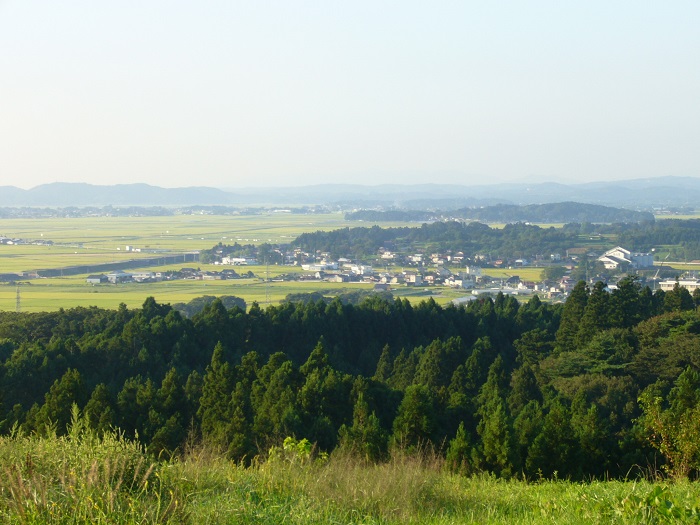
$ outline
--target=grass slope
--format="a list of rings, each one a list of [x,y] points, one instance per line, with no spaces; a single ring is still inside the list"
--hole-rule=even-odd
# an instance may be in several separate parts
[[[105,523],[116,524],[139,523],[218,524],[241,523],[278,524],[448,524],[463,523],[522,524],[552,523],[565,524],[612,523],[697,523],[700,488],[694,483],[678,483],[666,487],[645,481],[606,481],[581,484],[564,481],[525,482],[500,480],[487,476],[468,477],[448,474],[439,458],[396,455],[390,462],[372,466],[340,453],[326,459],[314,459],[285,452],[247,467],[231,463],[203,448],[192,449],[179,459],[157,461],[145,454],[139,445],[112,434],[97,438],[74,409],[73,422],[66,436],[58,437],[50,431],[48,437],[15,435],[0,438],[0,520],[4,523],[32,524],[45,523]]]

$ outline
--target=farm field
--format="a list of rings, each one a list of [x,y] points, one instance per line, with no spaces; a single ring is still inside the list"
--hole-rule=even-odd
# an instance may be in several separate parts
[[[49,219],[10,219],[0,220],[0,234],[13,238],[42,239],[86,250],[96,250],[114,253],[123,250],[127,244],[144,249],[182,251],[206,249],[219,242],[231,243],[235,242],[257,244],[264,242],[281,243],[294,238],[304,232],[322,229],[332,229],[347,226],[341,214],[271,214],[222,216],[208,215],[179,215],[164,217],[96,217]],[[16,246],[22,251],[29,246]]]
[[[269,212],[255,215],[179,215],[167,217],[95,217],[48,219],[0,219],[0,234],[12,238],[52,241],[54,245],[0,245],[0,273],[13,273],[84,265],[88,271],[81,275],[28,280],[20,286],[21,310],[26,311],[40,311],[77,306],[96,306],[115,309],[121,302],[132,308],[140,306],[146,297],[152,296],[162,303],[186,302],[201,295],[234,295],[244,298],[247,303],[276,304],[290,294],[320,291],[329,294],[372,288],[370,284],[334,284],[314,281],[292,282],[280,280],[283,275],[302,271],[299,267],[283,266],[235,267],[239,273],[253,272],[255,278],[220,281],[179,281],[92,286],[84,282],[92,265],[171,255],[210,248],[217,243],[234,244],[286,243],[304,232],[373,225],[369,222],[345,221],[341,213],[299,214]],[[394,295],[416,302],[431,297],[441,305],[464,295],[464,291],[441,288],[417,289],[400,287],[393,290]],[[503,279],[516,275],[526,281],[538,281],[542,271],[540,267],[484,269],[484,274]],[[204,270],[220,271],[223,267],[198,263],[182,263],[171,265],[145,265],[130,271],[167,271],[193,265]],[[0,310],[15,310],[18,292],[14,285],[0,284]],[[663,266],[685,271],[700,270],[700,265],[665,261]],[[580,242],[587,245],[601,245],[611,241],[603,236],[589,237],[582,234]],[[419,225],[415,223],[381,223],[382,227]],[[144,250],[126,252],[127,245]],[[269,276],[271,283],[264,282]]]
[[[149,283],[135,283],[90,285],[85,282],[85,276],[37,279],[20,286],[21,310],[27,312],[52,311],[64,308],[96,306],[103,308],[117,308],[121,302],[131,309],[142,305],[146,297],[152,296],[160,303],[188,302],[193,299],[205,295],[233,295],[243,298],[247,304],[257,301],[260,305],[277,304],[289,294],[320,292],[331,295],[372,289],[372,285],[363,283],[333,283],[317,281],[275,281],[272,269],[269,283],[259,277],[217,281],[202,281],[184,280]],[[439,304],[446,304],[468,292],[438,287],[429,289],[401,287],[391,291],[398,297],[405,297],[412,302],[419,302],[431,297]],[[13,285],[0,285],[0,310],[10,311],[16,308],[17,287]]]
[[[231,244],[285,243],[305,232],[372,225],[368,223],[349,223],[338,213],[300,215],[270,212],[266,214],[221,216],[203,215],[181,215],[169,217],[100,217],[45,219],[0,219],[0,234],[12,238],[52,240],[55,245],[0,245],[0,273],[13,273],[63,267],[106,263],[158,256],[147,252],[125,252],[126,245],[165,254],[207,249],[219,242]],[[294,282],[279,280],[282,275],[301,272],[301,268],[289,266],[247,266],[234,268],[240,273],[252,272],[256,277],[222,281],[198,281],[186,280],[161,282],[91,285],[84,282],[88,274],[27,280],[20,285],[20,309],[27,312],[48,311],[79,306],[88,307],[116,308],[122,302],[130,308],[140,307],[147,296],[152,296],[160,303],[186,302],[203,295],[233,295],[241,297],[248,303],[277,304],[289,294],[320,292],[330,295],[371,288],[372,284],[332,283],[314,281]],[[464,291],[443,288],[417,289],[400,287],[392,291],[395,295],[416,303],[431,297],[441,305],[464,295]],[[516,274],[527,280],[537,280],[541,268],[491,269],[486,274],[504,278]],[[0,286],[0,310],[16,310],[17,286],[5,284]],[[162,271],[179,270],[184,264],[139,267],[132,270]],[[203,270],[221,271],[221,266],[191,263]],[[382,227],[418,225],[414,223],[382,223]]]

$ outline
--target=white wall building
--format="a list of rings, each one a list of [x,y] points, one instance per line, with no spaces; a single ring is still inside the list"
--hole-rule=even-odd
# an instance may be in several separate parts
[[[635,253],[618,246],[606,252],[596,260],[603,263],[606,269],[616,269],[623,265],[629,265],[630,268],[648,268],[653,267],[653,255],[650,253]]]

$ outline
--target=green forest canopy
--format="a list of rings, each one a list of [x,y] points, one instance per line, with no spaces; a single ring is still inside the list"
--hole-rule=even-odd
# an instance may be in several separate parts
[[[254,303],[247,312],[236,305],[229,310],[217,299],[190,319],[149,297],[139,310],[82,308],[35,314],[0,312],[0,388],[4,418],[0,429],[7,434],[16,424],[26,431],[45,432],[48,426],[65,433],[73,403],[77,404],[98,432],[116,426],[130,436],[138,435],[152,453],[176,452],[189,435],[224,450],[232,459],[248,461],[289,436],[312,441],[322,452],[345,448],[371,461],[381,461],[395,450],[413,450],[432,444],[460,472],[486,471],[505,477],[516,475],[582,478],[628,475],[634,467],[663,464],[670,474],[684,476],[698,470],[697,455],[681,436],[699,436],[694,427],[700,407],[700,322],[694,300],[685,289],[653,293],[628,277],[612,292],[580,282],[564,305],[545,304],[535,297],[523,305],[512,297],[482,298],[463,307],[441,307],[431,300],[413,306],[406,301],[371,297],[356,305],[340,302],[287,303],[262,309]],[[682,435],[673,421],[685,421]]]

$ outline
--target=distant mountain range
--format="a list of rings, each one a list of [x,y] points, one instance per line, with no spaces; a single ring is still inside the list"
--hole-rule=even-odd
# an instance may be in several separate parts
[[[649,209],[653,207],[694,207],[700,200],[700,178],[686,177],[660,177],[656,178],[574,184],[546,183],[528,184],[524,183],[479,185],[430,184],[401,185],[397,184],[367,185],[332,184],[292,187],[268,188],[234,188],[222,189],[207,187],[165,188],[142,184],[95,185],[84,183],[52,183],[25,190],[12,186],[0,186],[0,207],[134,206],[161,206],[216,205],[239,206],[262,205],[287,206],[310,205],[337,205],[345,208],[380,207],[386,209],[437,209],[444,210],[505,204],[524,205],[560,202],[578,202],[638,209]]]
[[[206,187],[164,188],[143,184],[96,185],[84,183],[59,183],[41,185],[28,190],[8,186],[0,187],[0,206],[14,207],[21,206],[65,207],[74,206],[179,206],[197,204],[226,204],[231,200],[231,194],[219,189]]]

